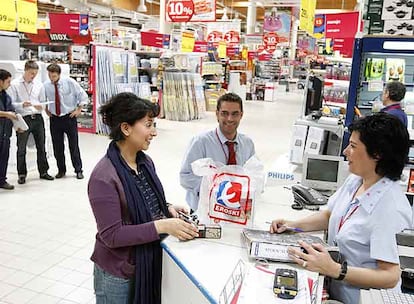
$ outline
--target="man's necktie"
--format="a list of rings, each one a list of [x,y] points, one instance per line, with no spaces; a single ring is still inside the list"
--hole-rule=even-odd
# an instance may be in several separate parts
[[[234,148],[235,142],[226,141],[226,143],[225,143],[228,147],[229,153],[228,162],[227,160],[227,165],[235,165],[237,164],[236,157],[235,149]]]
[[[55,91],[55,108],[56,116],[60,116],[61,113],[60,108],[60,97],[58,89],[57,82],[54,83]]]

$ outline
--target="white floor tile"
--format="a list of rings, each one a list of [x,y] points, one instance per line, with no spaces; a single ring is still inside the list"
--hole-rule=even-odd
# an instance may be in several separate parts
[[[36,276],[34,275],[26,272],[20,271],[16,271],[16,272],[7,278],[7,283],[13,285],[20,287],[24,285],[26,283],[31,280]]]
[[[28,302],[32,299],[37,295],[37,293],[23,288],[20,288],[13,291],[3,298],[1,299],[4,301],[11,304],[24,304]]]
[[[44,293],[53,296],[57,297],[64,298],[70,293],[76,289],[76,286],[60,282],[56,282],[51,286],[47,288],[47,289],[42,292]]]
[[[60,281],[65,283],[77,286],[81,286],[85,281],[91,277],[91,275],[84,274],[80,272],[76,271],[73,271],[66,276],[60,279]]]
[[[40,293],[42,292],[53,285],[56,281],[54,280],[49,279],[41,277],[36,277],[25,284],[23,287],[30,290]]]
[[[19,289],[15,286],[11,285],[4,282],[0,282],[0,299],[1,299],[13,291],[17,289]]]
[[[92,290],[81,288],[77,288],[64,298],[66,299],[77,303],[86,304],[91,301],[94,297],[94,294]]]
[[[70,273],[73,270],[71,270],[67,268],[63,268],[58,266],[54,266],[43,273],[42,272],[41,277],[43,277],[54,280],[59,280]]]
[[[0,265],[0,281],[3,281],[7,282],[7,278],[12,275],[18,270],[10,268],[6,267]]]
[[[55,304],[59,303],[62,299],[60,298],[47,295],[43,294],[39,294],[29,301],[27,304]]]

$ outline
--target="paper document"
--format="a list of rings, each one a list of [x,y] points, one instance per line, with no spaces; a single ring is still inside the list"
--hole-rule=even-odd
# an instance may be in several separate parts
[[[28,126],[24,119],[23,118],[21,114],[16,114],[17,118],[17,120],[12,120],[14,129],[17,131],[19,129],[23,130],[24,131],[28,130]]]
[[[311,304],[311,299],[308,282],[308,279],[305,271],[295,269],[287,265],[283,265],[283,268],[291,268],[297,270],[298,278],[298,293],[294,299],[288,300],[279,298],[273,293],[274,274],[276,266],[272,265],[265,269],[251,265],[248,265],[241,288],[239,298],[236,304],[266,303],[283,304],[291,304],[295,303],[302,304]]]

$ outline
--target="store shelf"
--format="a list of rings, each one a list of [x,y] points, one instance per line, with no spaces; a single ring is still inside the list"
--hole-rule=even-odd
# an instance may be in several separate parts
[[[333,102],[327,101],[329,102],[324,102],[324,105],[328,106],[332,106],[337,107],[345,108],[347,107],[347,103],[343,103]]]
[[[89,75],[87,74],[70,74],[70,77],[83,77],[81,78],[85,77],[89,77]]]
[[[349,80],[345,80],[329,79],[324,79],[325,86],[326,85],[330,83],[331,83],[335,86],[344,86],[348,87],[349,85]]]

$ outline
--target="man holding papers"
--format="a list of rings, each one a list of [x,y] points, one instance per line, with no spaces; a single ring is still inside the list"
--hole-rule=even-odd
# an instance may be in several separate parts
[[[37,152],[37,166],[41,179],[50,180],[55,179],[48,174],[49,165],[47,159],[45,147],[45,132],[44,121],[42,114],[43,107],[39,102],[44,99],[44,89],[42,83],[34,81],[39,69],[38,64],[34,61],[30,60],[25,63],[24,74],[20,77],[13,80],[8,92],[12,99],[13,105],[17,113],[22,116],[28,127],[28,129],[22,132],[17,132],[17,159],[18,183],[23,185],[26,181],[27,172],[26,157],[26,149],[29,136],[31,133],[35,141]]]
[[[65,176],[66,171],[64,148],[64,134],[67,135],[72,163],[77,179],[83,179],[82,164],[78,142],[77,118],[81,113],[82,106],[88,102],[88,97],[86,93],[74,79],[67,77],[61,77],[61,67],[57,64],[50,64],[47,68],[48,74],[50,81],[46,81],[44,84],[46,99],[55,102],[49,103],[46,111],[50,117],[50,128],[53,145],[54,155],[57,161],[58,171],[56,178],[61,178]]]
[[[6,181],[7,177],[6,176],[9,157],[10,142],[10,138],[12,134],[12,128],[13,124],[12,121],[17,119],[14,110],[10,96],[5,92],[10,85],[11,79],[11,73],[5,70],[0,69],[0,188],[8,190],[13,190],[14,186],[10,184]]]

